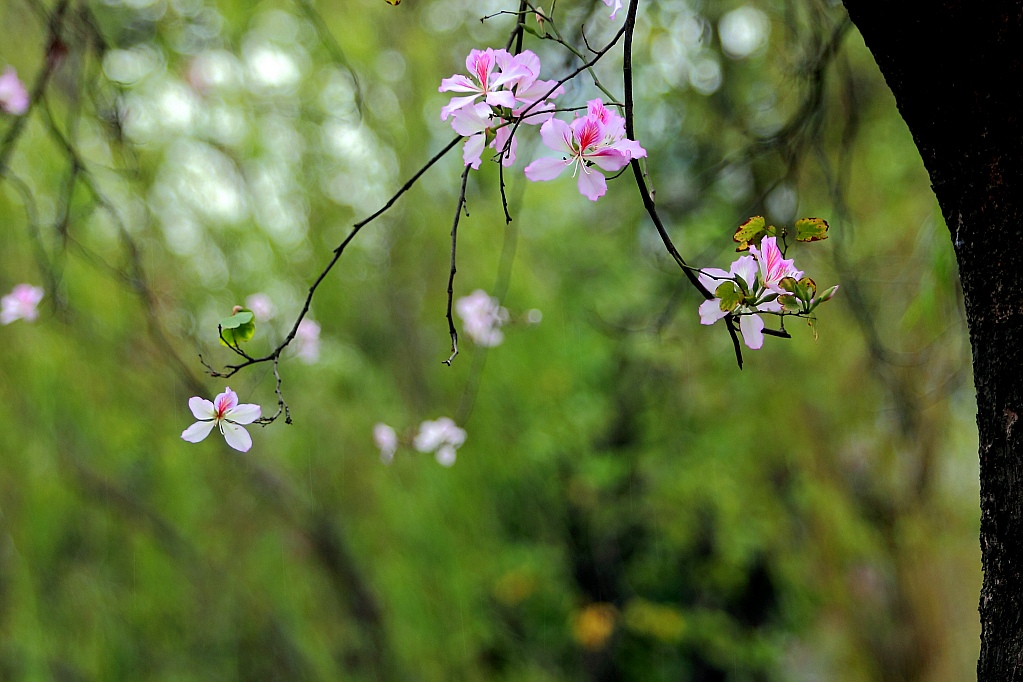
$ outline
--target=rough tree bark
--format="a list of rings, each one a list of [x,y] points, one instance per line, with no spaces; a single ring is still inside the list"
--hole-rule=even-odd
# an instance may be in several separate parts
[[[981,642],[978,678],[981,682],[1023,680],[1023,422],[1023,309],[1023,130],[1020,126],[1023,95],[1023,2],[1006,0],[881,3],[864,0],[844,0],[848,11],[877,61],[919,149],[950,232],[958,263],[970,332],[978,408],[981,499],[981,541],[984,579],[980,600]]]

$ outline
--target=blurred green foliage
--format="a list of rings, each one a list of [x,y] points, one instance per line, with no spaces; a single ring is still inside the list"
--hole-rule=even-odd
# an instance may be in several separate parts
[[[16,141],[0,194],[0,290],[24,281],[48,287],[39,321],[0,327],[0,520],[0,678],[15,680],[961,680],[973,676],[978,640],[977,474],[969,355],[952,250],[919,156],[869,53],[839,5],[811,0],[643,1],[636,37],[637,128],[658,205],[682,251],[694,265],[724,267],[735,257],[732,234],[752,214],[786,226],[804,215],[828,219],[831,239],[788,251],[821,288],[842,285],[813,331],[793,323],[791,340],[772,338],[738,370],[724,328],[699,326],[697,296],[663,251],[627,173],[594,205],[568,180],[530,185],[518,165],[507,174],[514,222],[504,224],[495,163],[471,174],[459,244],[456,296],[484,287],[512,312],[504,344],[487,352],[468,341],[450,369],[445,311],[450,238],[461,163],[456,149],[359,237],[318,291],[311,312],[322,328],[320,359],[309,366],[288,351],[279,369],[295,423],[251,428],[255,447],[241,456],[215,436],[195,446],[181,441],[191,394],[212,398],[226,383],[206,377],[197,355],[220,367],[234,358],[218,341],[217,323],[255,292],[267,293],[276,311],[245,346],[254,355],[269,351],[291,327],[308,287],[352,224],[377,208],[453,135],[440,118],[439,79],[461,71],[469,48],[504,45],[514,21],[480,16],[516,7],[514,0],[320,1],[100,0],[67,2],[63,14],[42,0],[0,2],[1,55],[30,85],[53,59],[53,74]],[[404,446],[391,466],[381,464],[370,433],[376,421],[394,425],[408,444],[419,422],[453,416],[469,435],[450,470]],[[601,46],[617,29],[601,1],[561,0],[555,17],[570,40]],[[261,364],[229,380],[244,402],[276,405],[272,368]],[[577,64],[559,45],[526,36],[551,79]],[[596,69],[604,86],[621,93],[620,49]],[[597,94],[581,76],[559,101],[576,106]],[[543,153],[532,130],[524,132],[519,158]]]

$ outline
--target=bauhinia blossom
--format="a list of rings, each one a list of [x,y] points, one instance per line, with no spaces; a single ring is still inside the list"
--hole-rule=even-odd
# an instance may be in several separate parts
[[[803,272],[796,269],[793,264],[793,259],[784,260],[781,251],[777,246],[775,237],[767,237],[762,240],[759,250],[755,245],[750,247],[750,251],[758,262],[761,281],[765,288],[780,295],[787,292],[780,285],[781,280],[790,277],[798,280],[803,276]]]
[[[439,90],[475,93],[464,97],[454,97],[441,111],[442,121],[453,115],[451,126],[456,132],[468,138],[463,146],[463,162],[477,170],[481,163],[483,150],[489,145],[500,153],[502,162],[506,167],[514,164],[517,140],[512,137],[515,120],[532,125],[542,124],[551,117],[554,106],[549,100],[562,93],[564,89],[552,81],[538,80],[541,67],[539,58],[529,50],[513,56],[505,50],[488,49],[484,51],[472,50],[466,62],[472,77],[457,75],[443,80]]]
[[[502,344],[505,334],[498,328],[509,320],[509,315],[507,310],[499,305],[499,301],[495,298],[490,296],[483,289],[478,289],[468,296],[460,298],[456,301],[455,307],[458,315],[462,318],[464,330],[477,345],[484,347],[492,347]]]
[[[227,386],[224,392],[216,396],[215,400],[211,402],[197,396],[189,399],[189,407],[197,421],[182,433],[182,439],[194,443],[204,440],[216,425],[230,447],[246,453],[252,446],[251,438],[242,425],[250,424],[261,416],[261,409],[259,405],[251,404],[238,404],[238,395]]]
[[[614,8],[610,16],[610,20],[614,20],[617,12],[622,8],[622,0],[603,0],[604,4],[608,6]]]
[[[373,436],[375,444],[379,448],[381,461],[385,464],[392,464],[399,443],[396,431],[388,425],[383,423],[377,423],[373,429]]]
[[[41,287],[37,287],[27,284],[20,284],[15,286],[11,293],[0,298],[0,324],[6,325],[20,319],[29,322],[34,321],[38,316],[37,306],[44,296],[44,291]]]
[[[427,420],[422,423],[414,440],[414,446],[418,452],[435,452],[435,458],[442,466],[451,467],[456,461],[456,450],[466,441],[466,432],[457,426],[454,421],[447,417],[441,417],[434,421]]]
[[[476,102],[481,96],[487,105],[511,108],[515,107],[515,96],[508,86],[522,77],[530,74],[521,60],[515,60],[506,50],[494,50],[489,48],[483,51],[472,49],[465,62],[470,77],[459,74],[443,79],[439,88],[440,92],[452,91],[471,94],[460,97],[453,97],[441,111],[441,119],[446,120],[453,112]],[[499,58],[505,63],[506,68],[499,68]]]
[[[320,333],[321,329],[318,323],[308,318],[304,318],[300,323],[296,331],[295,339],[296,345],[296,354],[304,364],[313,364],[318,361],[320,353]]]
[[[29,93],[18,77],[15,68],[8,66],[0,76],[0,110],[16,115],[22,115],[28,110],[29,102]]]
[[[246,300],[246,308],[252,312],[257,322],[266,322],[273,318],[275,313],[275,307],[272,301],[268,295],[260,292],[250,295]]]
[[[785,260],[775,237],[763,237],[759,246],[749,245],[751,255],[743,256],[732,263],[728,272],[719,269],[705,268],[700,271],[699,282],[715,297],[699,305],[701,324],[710,325],[730,314],[737,318],[744,342],[751,349],[762,348],[765,324],[758,313],[790,314],[806,317],[813,323],[812,313],[817,306],[833,297],[838,287],[834,286],[818,295],[815,283],[794,266],[792,259]]]
[[[589,199],[595,201],[606,193],[606,180],[600,170],[615,172],[622,169],[633,159],[645,157],[647,153],[637,142],[625,138],[625,123],[622,117],[606,109],[600,99],[589,101],[587,115],[573,120],[570,124],[553,117],[541,127],[541,137],[548,147],[562,153],[561,158],[540,158],[526,167],[525,174],[530,180],[537,181],[553,180],[569,167],[573,167],[573,175],[578,177],[578,190]]]
[[[759,279],[760,267],[755,256],[743,256],[731,264],[729,272],[713,268],[704,268],[698,279],[709,292],[725,292],[725,297],[718,296],[701,304],[699,310],[702,325],[710,325],[731,313],[738,316],[740,329],[745,345],[754,350],[762,348],[764,323],[757,312],[782,312],[782,306],[777,301],[777,294],[766,290]]]

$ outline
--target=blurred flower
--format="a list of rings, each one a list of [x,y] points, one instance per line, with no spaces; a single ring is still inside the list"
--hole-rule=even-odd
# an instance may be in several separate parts
[[[617,609],[610,603],[594,603],[588,605],[574,615],[572,624],[573,636],[578,643],[588,650],[595,651],[602,649],[614,631],[618,614]]]
[[[261,409],[259,405],[251,404],[239,404],[237,394],[227,387],[224,392],[216,396],[215,400],[212,402],[196,396],[189,399],[189,408],[198,421],[183,432],[181,438],[189,442],[196,443],[205,439],[216,425],[229,446],[241,452],[246,452],[251,448],[252,442],[248,433],[241,425],[250,424],[261,416]]]
[[[16,115],[24,114],[27,110],[29,105],[29,94],[25,87],[19,79],[13,67],[8,66],[0,76],[0,110]]]
[[[393,462],[394,455],[398,446],[398,438],[394,429],[388,425],[383,423],[377,423],[373,429],[373,436],[375,444],[380,450],[380,455],[381,461],[385,464],[389,464]]]
[[[460,298],[456,302],[456,312],[462,318],[465,331],[476,344],[483,347],[494,347],[503,343],[504,334],[498,327],[507,322],[509,318],[508,311],[499,305],[499,301],[495,298],[491,297],[482,289],[478,289],[468,296]]]
[[[27,284],[20,284],[15,286],[11,293],[0,298],[0,324],[6,325],[16,320],[21,319],[30,322],[38,318],[37,306],[44,296],[44,291],[41,287],[37,287]]]
[[[527,322],[532,325],[536,325],[540,324],[543,318],[543,314],[541,310],[535,308],[530,310],[526,313]]]
[[[617,11],[622,8],[622,0],[602,0],[609,8],[613,6],[613,10],[610,16],[610,20],[614,20],[616,15]]]
[[[553,117],[541,127],[541,137],[548,147],[562,154],[561,158],[550,157],[538,159],[525,168],[526,177],[533,181],[546,181],[556,179],[566,168],[573,167],[573,176],[578,176],[578,187],[581,194],[594,201],[606,193],[606,181],[599,169],[612,172],[620,171],[632,159],[646,156],[646,151],[636,142],[625,138],[625,122],[622,117],[606,109],[600,99],[589,101],[588,114],[584,117],[575,119],[569,124]]]
[[[455,463],[456,451],[466,440],[466,431],[456,426],[454,421],[447,417],[441,417],[434,421],[423,421],[414,440],[414,446],[418,452],[434,452],[438,463],[446,467],[450,467]]]
[[[250,295],[246,300],[246,308],[251,311],[258,322],[266,322],[273,318],[275,311],[275,307],[269,296],[261,292]]]
[[[313,364],[318,361],[320,352],[320,325],[311,319],[305,318],[300,323],[296,331],[295,342],[296,340],[296,353],[301,360],[306,364]]]

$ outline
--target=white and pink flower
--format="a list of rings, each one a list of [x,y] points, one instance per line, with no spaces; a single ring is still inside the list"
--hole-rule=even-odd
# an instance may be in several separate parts
[[[455,111],[475,103],[478,98],[482,97],[487,105],[505,107],[510,109],[515,106],[515,97],[510,88],[518,81],[531,75],[528,67],[523,61],[511,56],[506,50],[494,50],[490,48],[482,51],[475,49],[471,50],[466,60],[469,77],[459,74],[443,79],[438,92],[448,92],[471,93],[465,96],[453,97],[441,111],[441,119],[446,120]],[[504,62],[505,68],[500,67],[499,62]]]
[[[775,293],[766,289],[760,277],[761,265],[755,256],[743,256],[732,263],[729,272],[713,268],[703,268],[699,277],[700,282],[711,292],[716,292],[722,283],[742,281],[742,287],[745,291],[738,306],[731,309],[718,297],[705,301],[699,308],[701,324],[710,325],[727,316],[730,312],[738,318],[740,331],[747,347],[754,350],[762,348],[764,339],[763,331],[765,324],[758,312],[766,312],[777,313],[782,311],[782,305],[777,302]]]
[[[257,322],[267,322],[273,318],[275,314],[275,307],[272,300],[267,294],[261,292],[250,295],[246,300],[246,308],[252,312]]]
[[[392,464],[399,442],[397,434],[394,428],[384,423],[377,423],[373,429],[373,436],[375,444],[379,448],[381,461],[385,464]]]
[[[483,289],[478,289],[468,296],[459,298],[455,305],[457,314],[462,318],[464,330],[477,345],[483,347],[494,347],[503,343],[504,335],[499,328],[509,320],[509,314],[507,310],[499,305],[498,299],[490,296]]]
[[[183,440],[194,443],[204,440],[211,432],[213,428],[217,427],[229,446],[238,451],[247,452],[252,446],[251,438],[242,425],[250,424],[261,417],[261,409],[259,405],[251,404],[239,404],[237,394],[228,387],[212,401],[196,396],[189,399],[189,408],[197,421],[181,434]]]
[[[28,91],[19,79],[14,67],[8,66],[0,76],[0,110],[15,115],[23,115],[28,109],[30,100]]]
[[[419,430],[414,440],[414,446],[418,452],[434,452],[436,460],[443,466],[450,467],[456,462],[456,450],[466,441],[466,432],[457,426],[453,420],[447,417],[441,417],[434,421],[425,421],[421,423]]]
[[[750,251],[757,260],[762,282],[765,288],[780,295],[787,293],[780,285],[781,280],[788,277],[798,280],[803,276],[803,272],[796,269],[793,264],[793,259],[784,260],[781,251],[777,246],[775,237],[767,237],[762,240],[759,250],[756,246],[750,246]]]
[[[625,167],[632,159],[645,157],[647,153],[637,142],[625,138],[624,119],[603,107],[602,101],[598,99],[590,101],[586,117],[574,119],[570,124],[555,118],[550,119],[541,128],[541,137],[548,147],[562,153],[562,158],[541,158],[526,167],[525,174],[531,181],[548,181],[556,178],[569,167],[573,167],[573,176],[577,176],[579,191],[593,202],[606,193],[606,179],[600,171],[616,172]]]
[[[0,298],[0,324],[6,325],[20,319],[29,322],[36,320],[38,316],[38,305],[44,296],[44,291],[41,287],[37,287],[27,284],[20,284],[15,286],[11,293]]]
[[[321,328],[318,323],[308,318],[304,318],[300,323],[296,331],[295,339],[296,345],[296,354],[303,363],[308,364],[313,364],[318,361],[320,354],[320,334]]]
[[[622,0],[603,0],[604,4],[612,8],[612,12],[610,16],[610,20],[614,20],[616,16],[618,10],[622,9]]]

